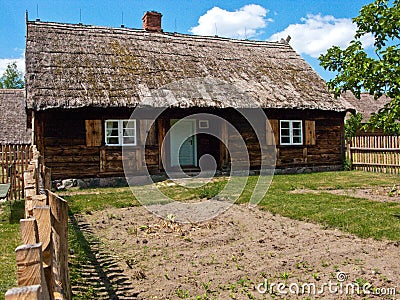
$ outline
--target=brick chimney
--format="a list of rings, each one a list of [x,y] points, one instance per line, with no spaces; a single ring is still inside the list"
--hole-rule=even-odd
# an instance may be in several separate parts
[[[162,32],[161,22],[162,14],[154,11],[150,11],[146,12],[142,19],[143,21],[143,29],[147,31]]]

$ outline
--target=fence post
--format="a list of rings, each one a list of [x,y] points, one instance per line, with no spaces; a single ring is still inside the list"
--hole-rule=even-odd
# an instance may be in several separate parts
[[[33,215],[36,220],[38,226],[38,230],[39,240],[42,245],[43,267],[48,288],[48,290],[53,291],[54,289],[54,282],[52,274],[52,268],[53,252],[51,240],[51,230],[50,207],[46,206],[40,207],[37,206],[33,208]],[[49,295],[52,296],[52,294]]]
[[[37,285],[38,284],[41,286],[42,290],[43,299],[50,299],[49,293],[44,275],[42,257],[42,246],[41,242],[36,244],[23,245],[16,248],[17,277],[18,285],[21,286]]]
[[[23,244],[35,244],[39,242],[38,228],[37,225],[36,219],[32,218],[30,219],[21,219],[20,222],[22,241]]]
[[[47,191],[48,199],[51,210],[52,232],[52,239],[54,247],[54,253],[53,266],[55,279],[62,283],[60,293],[64,293],[66,299],[71,299],[71,291],[68,270],[68,202],[48,190]]]
[[[45,299],[42,294],[42,290],[40,285],[32,285],[30,286],[26,286],[14,288],[7,291],[5,295],[5,300],[43,300]]]

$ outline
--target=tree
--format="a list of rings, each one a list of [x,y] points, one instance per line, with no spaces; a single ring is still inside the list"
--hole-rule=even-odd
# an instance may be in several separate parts
[[[0,88],[5,89],[20,89],[24,87],[24,81],[22,76],[22,72],[18,71],[17,66],[15,62],[11,62],[13,63],[8,64],[6,69],[4,73],[0,79]]]
[[[326,54],[319,57],[321,66],[328,70],[337,72],[336,77],[328,82],[329,87],[337,97],[344,91],[351,91],[359,100],[361,92],[365,91],[377,98],[385,94],[392,99],[387,105],[371,116],[367,126],[374,128],[381,128],[387,133],[395,133],[400,134],[400,44],[399,36],[400,32],[400,0],[376,0],[372,3],[365,6],[360,10],[360,14],[352,21],[359,27],[349,46],[343,50],[337,46],[330,47]],[[362,45],[361,40],[366,34],[371,34],[374,38],[374,55],[368,55]]]

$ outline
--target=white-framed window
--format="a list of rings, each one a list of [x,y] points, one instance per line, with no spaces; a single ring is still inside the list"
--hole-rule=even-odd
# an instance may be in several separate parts
[[[302,122],[301,120],[280,120],[280,144],[283,145],[302,145],[303,143]]]
[[[105,120],[105,144],[111,146],[136,145],[136,120],[125,120]]]

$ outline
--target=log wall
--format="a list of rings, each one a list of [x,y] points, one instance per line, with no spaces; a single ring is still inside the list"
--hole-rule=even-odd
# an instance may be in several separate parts
[[[288,168],[320,166],[342,165],[345,158],[343,128],[344,113],[309,110],[283,110],[273,109],[265,110],[271,124],[271,128],[263,124],[265,131],[260,142],[255,136],[249,123],[234,109],[191,109],[167,109],[151,128],[149,119],[139,119],[136,124],[138,145],[129,147],[130,151],[128,162],[137,173],[144,173],[146,166],[151,173],[158,173],[164,171],[160,163],[160,157],[162,153],[168,158],[168,140],[164,150],[159,143],[164,137],[169,128],[170,120],[184,117],[196,113],[211,113],[226,119],[236,127],[242,137],[236,135],[231,132],[223,133],[233,151],[243,151],[234,147],[235,141],[243,137],[247,146],[252,169],[259,169],[261,162],[261,154],[260,147],[274,147],[272,141],[276,140],[277,168]],[[52,110],[35,113],[35,139],[40,151],[43,155],[46,166],[52,169],[52,179],[118,176],[124,176],[122,147],[110,146],[105,146],[104,135],[104,121],[108,119],[129,119],[133,110],[123,109],[87,109]],[[303,145],[279,145],[279,120],[303,120]],[[198,158],[203,154],[208,153],[214,156],[220,169],[229,164],[229,157],[223,145],[208,135],[199,135],[197,140],[198,144]],[[218,130],[223,130],[219,123]],[[148,135],[147,141],[143,138]]]

